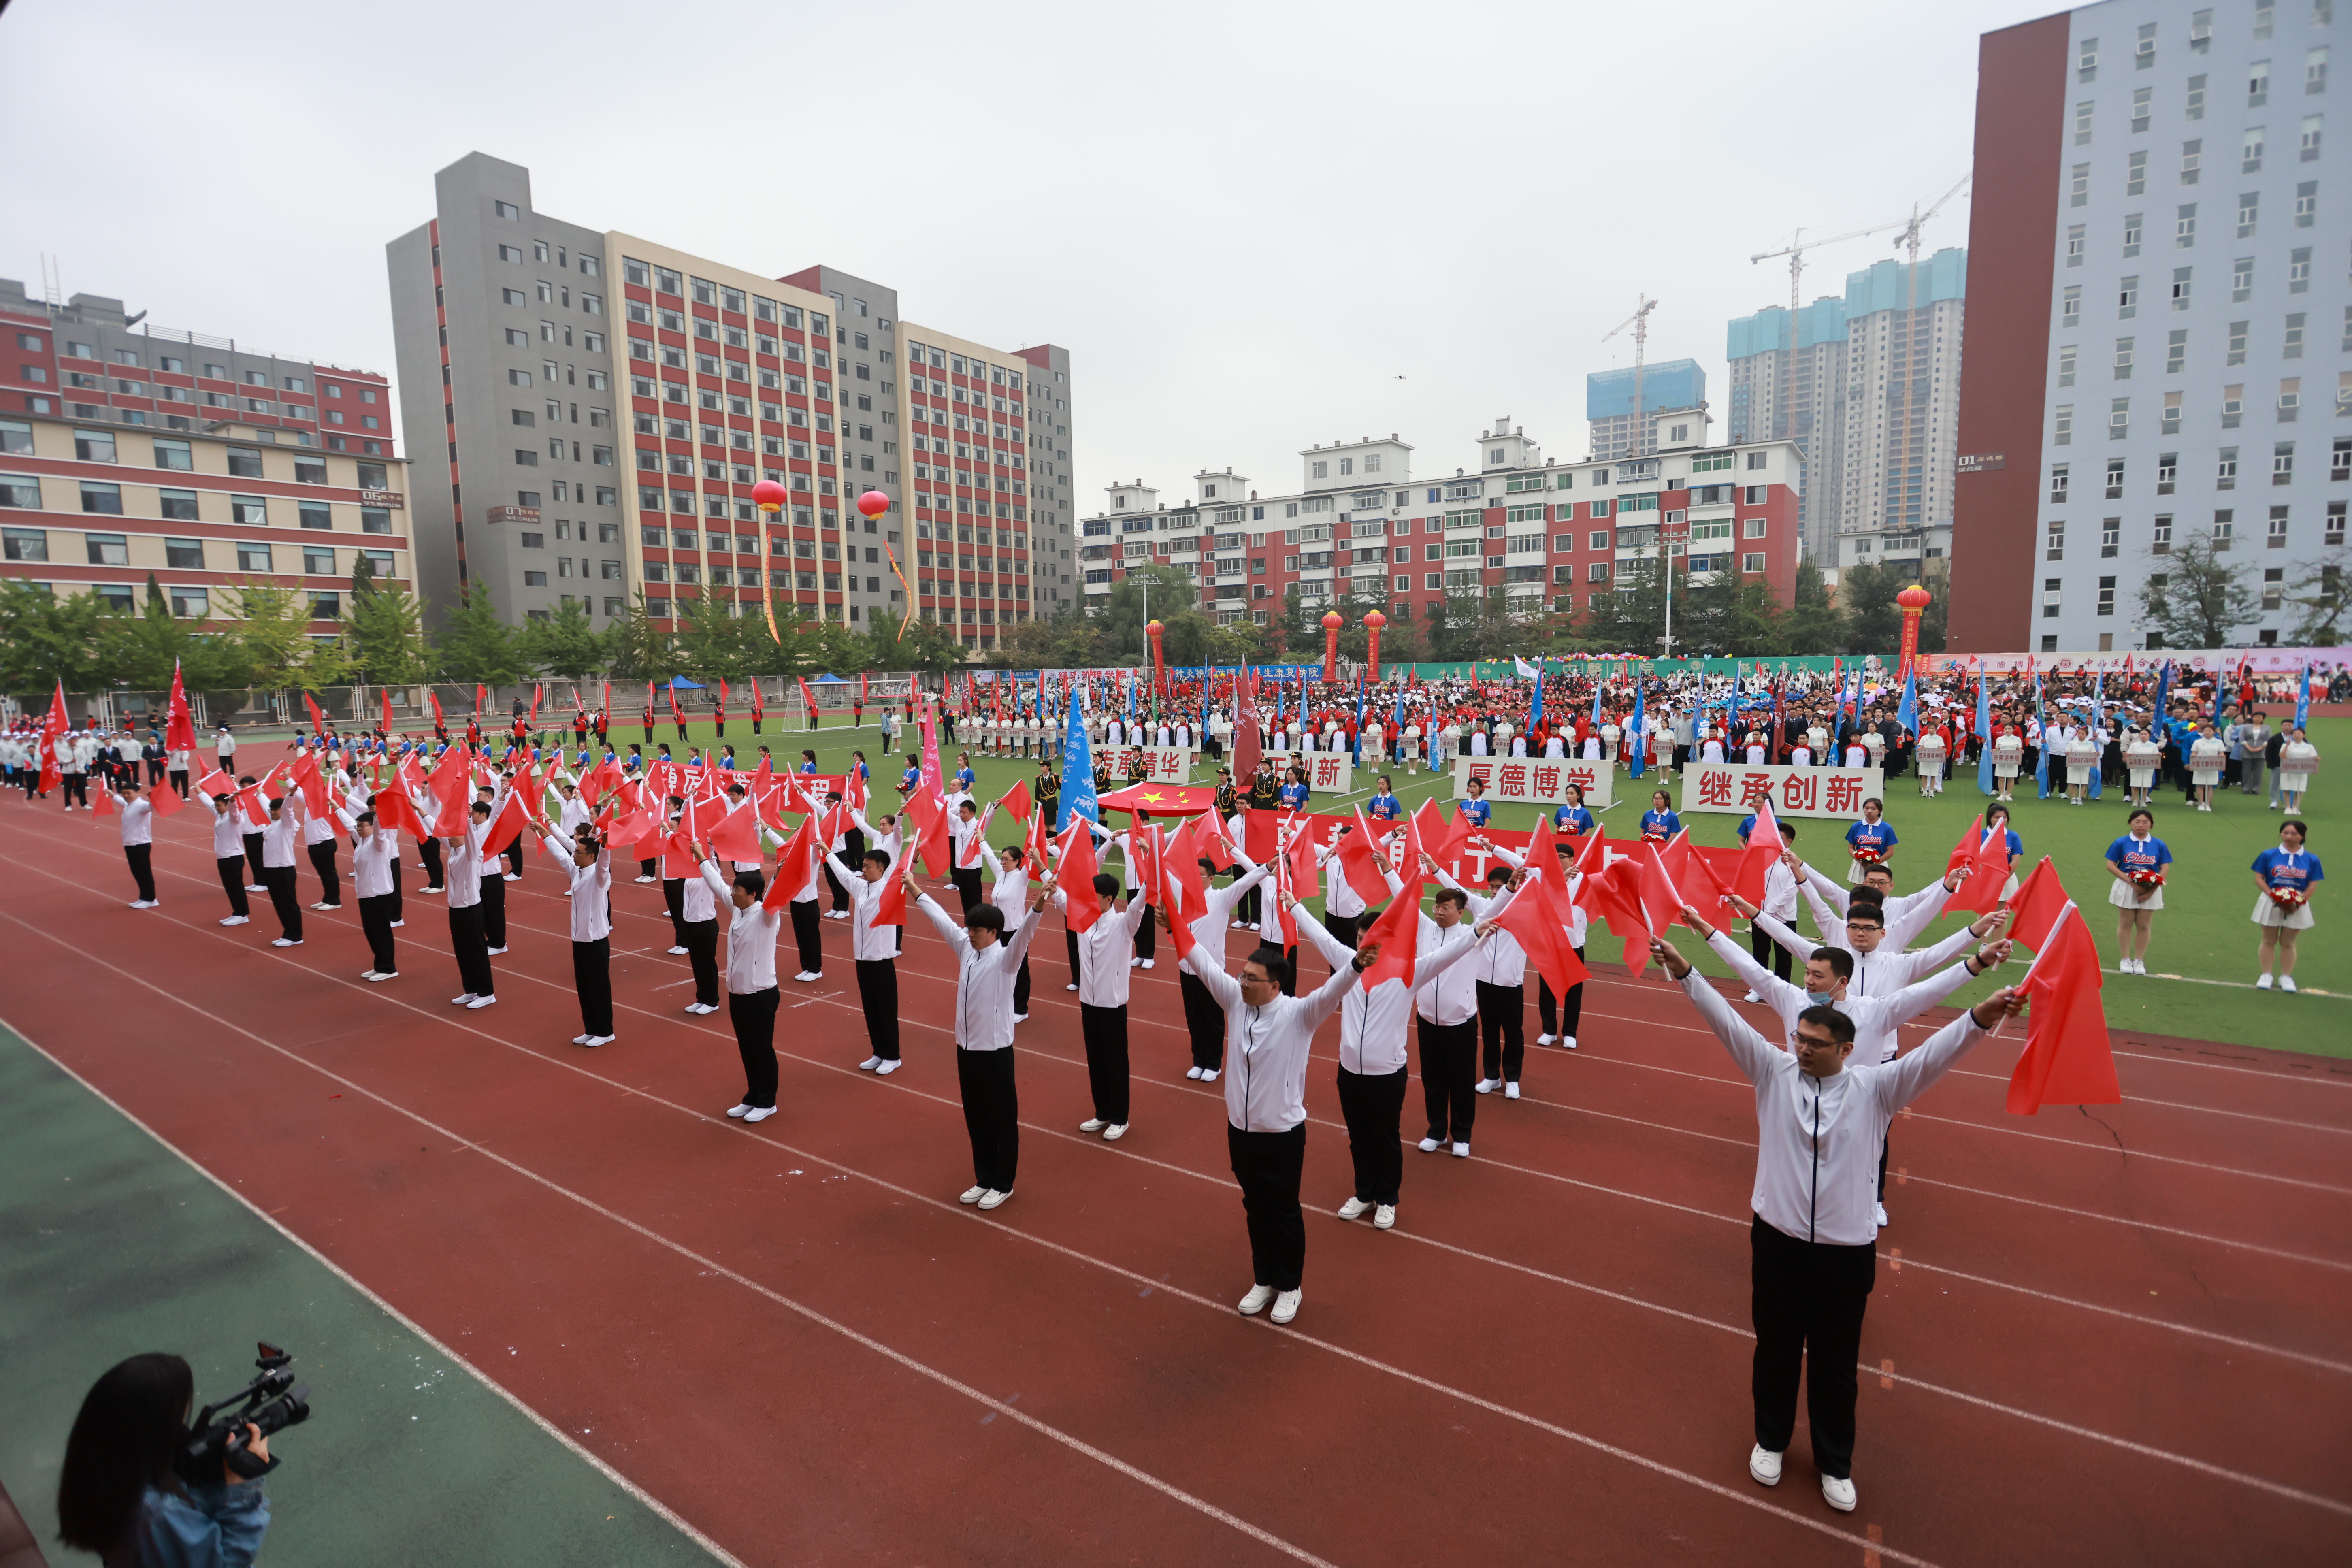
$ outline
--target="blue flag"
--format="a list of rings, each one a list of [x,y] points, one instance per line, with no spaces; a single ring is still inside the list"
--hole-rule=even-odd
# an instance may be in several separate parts
[[[1992,737],[1990,715],[1989,683],[1980,659],[1978,670],[1979,692],[1974,731],[1980,743],[1978,781],[1980,793],[1990,796],[1997,792],[1993,772]]]
[[[1352,750],[1351,767],[1360,767],[1362,763],[1362,740],[1365,714],[1365,689],[1363,671],[1360,668],[1359,683],[1359,691],[1356,708],[1355,739]]]
[[[1918,731],[1916,693],[1916,676],[1915,668],[1906,671],[1905,685],[1896,717],[1898,725],[1916,738]]]
[[[1605,679],[1605,666],[1594,677],[1595,687],[1591,719],[1591,725],[1596,731],[1601,725],[1601,704],[1602,688]]]
[[[1642,733],[1644,722],[1646,680],[1636,677],[1636,698],[1630,727],[1625,738],[1630,750],[1628,766],[1630,778],[1640,778],[1643,774],[1647,748],[1645,736]]]
[[[2221,729],[2226,702],[2227,675],[2218,670],[2214,677],[2214,697],[2211,721],[2216,730]]]
[[[2171,679],[2172,663],[2168,658],[2162,668],[2152,704],[2150,729],[2152,734],[2161,736],[2168,732],[2168,690]]]
[[[1100,817],[1087,734],[1078,708],[1073,704],[1065,732],[1062,783],[1055,827],[1057,832],[1065,828],[1072,816],[1079,816],[1098,824]]]
[[[2311,669],[2307,662],[2303,668],[2294,722],[2295,729],[2307,729],[2307,718],[2311,699]]]
[[[2037,758],[2036,773],[2038,798],[2046,799],[2049,794],[2049,767],[2050,760],[2043,705],[2042,678],[2038,668],[2035,674],[2034,704],[2034,720],[2036,726]]]

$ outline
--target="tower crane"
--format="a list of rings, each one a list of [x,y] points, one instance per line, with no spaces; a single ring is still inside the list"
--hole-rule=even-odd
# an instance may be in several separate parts
[[[1918,353],[1915,345],[1917,273],[1922,227],[1971,183],[1973,171],[1964,175],[1923,213],[1915,204],[1913,215],[1893,242],[1896,249],[1907,249],[1906,301],[1905,319],[1906,356],[1904,365],[1902,416],[1902,488],[1906,496],[1914,469],[1914,457],[1925,444],[1916,438],[1912,421],[1914,374]],[[1923,500],[1927,488],[1923,461],[1918,466]],[[1899,524],[1908,520],[1890,517],[1889,524]],[[1927,521],[1923,505],[1921,522]]]
[[[1635,353],[1633,410],[1635,429],[1638,433],[1643,408],[1642,401],[1647,316],[1660,302],[1637,291],[1638,309],[1628,318],[1604,335],[1601,342],[1606,342],[1631,327],[1633,332]],[[1635,434],[1627,455],[1638,456],[1639,437]]]

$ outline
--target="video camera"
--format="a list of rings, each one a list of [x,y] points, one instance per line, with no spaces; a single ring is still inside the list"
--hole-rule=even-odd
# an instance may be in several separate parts
[[[175,1469],[184,1481],[216,1485],[224,1460],[231,1472],[245,1479],[255,1479],[278,1467],[275,1457],[265,1462],[250,1453],[247,1426],[257,1427],[265,1440],[284,1428],[305,1421],[310,1415],[308,1384],[297,1383],[289,1369],[292,1354],[265,1342],[257,1343],[259,1376],[224,1401],[202,1406],[190,1424],[188,1438],[175,1458]]]

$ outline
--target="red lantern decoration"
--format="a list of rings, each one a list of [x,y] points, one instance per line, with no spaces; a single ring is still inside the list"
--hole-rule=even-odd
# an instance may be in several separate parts
[[[1380,644],[1381,633],[1386,623],[1386,616],[1375,608],[1365,616],[1364,622],[1368,634],[1368,654],[1369,679],[1376,684],[1381,679]]]
[[[780,510],[786,501],[788,493],[784,485],[772,480],[763,480],[752,487],[751,496],[756,505],[762,510],[772,512]]]
[[[1336,611],[1327,612],[1320,621],[1326,632],[1326,648],[1321,679],[1326,681],[1336,680],[1337,643],[1339,631],[1344,624],[1342,617]]]
[[[1924,611],[1932,601],[1932,595],[1923,587],[1915,584],[1898,593],[1895,599],[1903,616],[1899,662],[1895,679],[1899,681],[1906,678],[1917,655],[1921,621]]]
[[[1153,669],[1153,686],[1155,692],[1165,687],[1165,671],[1163,644],[1164,625],[1156,618],[1147,622],[1145,629],[1150,644]]]
[[[891,503],[887,495],[877,489],[869,489],[859,497],[856,502],[857,510],[870,519],[877,519],[888,510]]]

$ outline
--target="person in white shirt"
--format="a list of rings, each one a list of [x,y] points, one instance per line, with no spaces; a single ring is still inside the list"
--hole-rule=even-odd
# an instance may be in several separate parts
[[[218,726],[215,741],[216,761],[218,771],[225,774],[234,774],[234,761],[237,743],[227,722]]]
[[[491,803],[477,800],[468,806],[467,820],[458,834],[445,839],[447,913],[453,952],[461,977],[462,994],[451,999],[453,1005],[477,1010],[496,1004],[495,982],[484,925],[483,899],[485,882],[483,844],[492,816]]]
[[[780,998],[776,974],[776,952],[782,923],[780,914],[763,905],[764,879],[760,872],[737,873],[730,884],[723,879],[704,845],[692,847],[698,862],[698,882],[707,895],[725,891],[733,909],[728,932],[726,979],[730,1018],[748,1082],[742,1100],[727,1110],[727,1115],[754,1124],[775,1115],[779,1069],[773,1039]]]
[[[100,787],[110,795],[119,811],[121,839],[127,863],[134,879],[139,896],[127,906],[137,910],[159,907],[152,865],[153,808],[135,773],[126,769],[119,786],[102,780]]]
[[[1177,964],[1180,992],[1184,1009],[1192,1058],[1186,1078],[1213,1083],[1223,1070],[1225,1026],[1223,1013],[1200,974],[1212,963],[1222,968],[1228,917],[1270,872],[1271,867],[1252,861],[1237,847],[1234,880],[1222,889],[1209,883],[1218,869],[1206,856],[1198,862],[1204,888],[1204,914],[1192,924],[1194,949]]]
[[[478,853],[477,861],[479,870],[477,893],[481,928],[488,955],[503,955],[507,951],[506,911],[504,884],[506,878],[503,857]],[[498,783],[478,784],[472,810],[482,829],[476,848],[481,852],[492,825],[503,809],[509,782],[503,775],[496,775]]]
[[[886,1077],[898,1069],[901,1060],[895,959],[900,930],[896,924],[876,925],[876,918],[893,864],[890,854],[877,848],[865,851],[857,876],[845,877],[835,859],[830,857],[823,864],[842,896],[849,901],[854,966],[872,1052],[859,1068]]]
[[[234,794],[220,792],[208,797],[215,813],[212,825],[214,849],[219,876],[231,907],[231,914],[218,922],[226,927],[248,923],[250,913],[246,876],[247,867],[243,833],[247,823]]]
[[[303,823],[303,836],[308,858],[321,883],[321,899],[310,907],[317,912],[341,908],[341,882],[337,861],[339,845],[332,816],[308,816]],[[330,812],[333,809],[333,787],[329,783],[327,795]]]
[[[610,924],[611,848],[592,832],[580,834],[541,816],[534,824],[551,858],[570,864],[570,931],[575,987],[580,1002],[583,1031],[572,1043],[593,1048],[612,1042],[615,1035],[610,976]]]
[[[1790,855],[1783,858],[1802,879],[1798,887],[1826,942],[1869,953],[1876,947],[1861,947],[1844,941],[1843,917],[1851,914],[1853,900],[1878,903],[1888,952],[1900,952],[1925,931],[1958,887],[1974,872],[1970,867],[1955,868],[1924,889],[1908,895],[1894,895],[1891,866],[1885,861],[1868,867],[1858,888],[1843,888]],[[1794,920],[1767,904],[1767,911],[1793,928]]]
[[[1367,910],[1366,901],[1348,879],[1344,866],[1339,860],[1340,843],[1336,841],[1318,851],[1318,863],[1324,879],[1325,912],[1328,919],[1324,933],[1351,947],[1360,929],[1360,919]],[[1390,898],[1402,893],[1402,881],[1377,849],[1373,851],[1375,866],[1386,883]],[[1356,830],[1350,824],[1340,827],[1341,841]]]
[[[904,868],[904,891],[952,951],[958,965],[953,1032],[960,1091],[973,1156],[973,1182],[958,1201],[992,1211],[1013,1195],[1017,1171],[1020,1129],[1013,1045],[1017,1011],[1013,994],[1040,920],[1045,889],[1022,886],[1027,899],[1019,923],[1007,933],[1007,910],[997,902],[983,903],[973,910],[961,930],[938,902],[918,887],[911,858]]]
[[[1874,1155],[1894,1116],[2025,1002],[2021,987],[1999,991],[1891,1065],[1853,1062],[1854,1020],[1835,1008],[1809,1006],[1798,1016],[1794,1050],[1781,1052],[1736,1015],[1719,993],[1668,943],[1654,939],[1652,949],[1756,1089],[1759,1144],[1750,1233],[1755,1348],[1752,1378],[1756,1418],[1749,1474],[1763,1486],[1777,1485],[1794,1427],[1798,1384],[1809,1360],[1808,1415],[1813,1453],[1826,1502],[1844,1513],[1857,1506],[1852,1468],[1861,1329],[1876,1268],[1872,1189]]]
[[[263,879],[274,910],[281,924],[281,936],[273,940],[272,946],[300,945],[303,940],[302,912],[296,889],[294,847],[301,838],[303,800],[299,789],[289,789],[287,795],[268,802],[268,822],[263,832]]]
[[[371,949],[372,963],[360,977],[373,983],[397,977],[396,942],[393,934],[394,872],[398,852],[395,836],[381,830],[373,809],[353,814],[346,807],[337,807],[336,816],[353,837],[352,868],[354,889],[363,932]]]
[[[714,885],[704,863],[709,855],[698,844],[693,852],[697,874],[686,879],[681,890],[680,926],[694,986],[694,995],[683,1011],[698,1016],[718,1012],[719,989],[718,901],[728,896],[728,884],[722,879]]]
[[[1370,988],[1351,988],[1341,1000],[1338,1094],[1349,1133],[1354,1183],[1351,1196],[1337,1210],[1340,1218],[1352,1221],[1370,1211],[1376,1229],[1392,1228],[1400,1195],[1402,1166],[1401,1125],[1408,1079],[1406,1022],[1412,1012],[1412,993],[1471,955],[1492,929],[1481,924],[1473,942],[1454,942],[1441,951],[1418,956],[1411,982],[1392,976]],[[1353,942],[1345,942],[1291,900],[1286,900],[1303,936],[1330,962],[1335,978],[1354,959]],[[1377,916],[1367,913],[1353,921],[1366,930]]]
[[[971,912],[988,900],[982,888],[983,873],[981,862],[986,858],[985,836],[988,820],[969,797],[960,802],[949,825],[950,847],[950,879],[960,897],[964,919],[968,921]]]
[[[1417,1147],[1425,1153],[1450,1146],[1456,1156],[1467,1158],[1475,1109],[1475,1072],[1477,1040],[1475,968],[1453,967],[1415,988],[1415,1009],[1428,1131]],[[1417,957],[1429,957],[1457,942],[1474,941],[1470,928],[1464,924],[1469,896],[1457,888],[1443,888],[1433,900],[1432,912],[1419,916]]]
[[[1025,847],[1015,843],[981,857],[981,867],[991,882],[986,900],[1003,912],[1006,930],[1014,925],[1028,903],[1032,882],[1027,870]],[[1017,1024],[1027,1021],[1032,984],[1025,945],[1016,970],[1012,998],[1013,1021]]]
[[[1498,931],[1486,945],[1486,954],[1476,972],[1475,994],[1480,1031],[1482,1075],[1473,1086],[1475,1094],[1492,1094],[1499,1086],[1508,1100],[1519,1099],[1525,1052],[1524,1023],[1526,953],[1508,931]],[[1510,865],[1496,865],[1488,870],[1489,896],[1472,894],[1433,860],[1426,863],[1442,885],[1464,892],[1473,919],[1484,921],[1497,918],[1526,875]],[[1456,1141],[1467,1143],[1465,1130]],[[1523,866],[1524,858],[1516,858],[1513,864]]]
[[[1077,946],[1080,1019],[1094,1114],[1080,1125],[1081,1132],[1100,1132],[1108,1142],[1123,1138],[1129,1123],[1131,1082],[1127,1014],[1136,929],[1149,915],[1149,905],[1141,896],[1133,897],[1123,909],[1117,904],[1119,881],[1107,873],[1097,873],[1091,886],[1072,894],[1056,888],[1052,897],[1055,907],[1067,910],[1069,897],[1091,897],[1097,900],[1097,915],[1084,931],[1074,933]]]
[[[1319,989],[1303,998],[1282,994],[1290,967],[1278,948],[1260,947],[1245,961],[1239,979],[1204,964],[1201,977],[1226,1016],[1228,1143],[1230,1162],[1242,1193],[1251,1245],[1254,1287],[1237,1304],[1242,1314],[1254,1315],[1272,1305],[1272,1321],[1284,1325],[1295,1319],[1303,1297],[1305,1228],[1299,1194],[1306,1142],[1305,1076],[1315,1032],[1379,956],[1379,943],[1363,948]]]
[[[796,944],[796,955],[800,967],[793,978],[798,983],[813,983],[822,977],[823,961],[819,902],[823,892],[823,877],[813,874],[789,901],[789,915]],[[805,806],[813,814],[822,809],[813,801]]]
[[[1554,996],[1547,978],[1538,973],[1538,1009],[1541,1026],[1537,1042],[1539,1047],[1559,1043],[1564,1049],[1576,1050],[1576,1030],[1580,1022],[1583,982],[1578,982],[1564,998]],[[1574,902],[1583,879],[1574,868],[1573,846],[1566,841],[1554,841],[1569,897],[1569,919],[1561,926],[1580,963],[1583,962],[1589,915]],[[1526,865],[1526,858],[1496,844],[1492,851],[1507,865],[1516,868]],[[1524,952],[1522,949],[1522,990],[1524,985]],[[1505,940],[1517,941],[1504,932]]]

